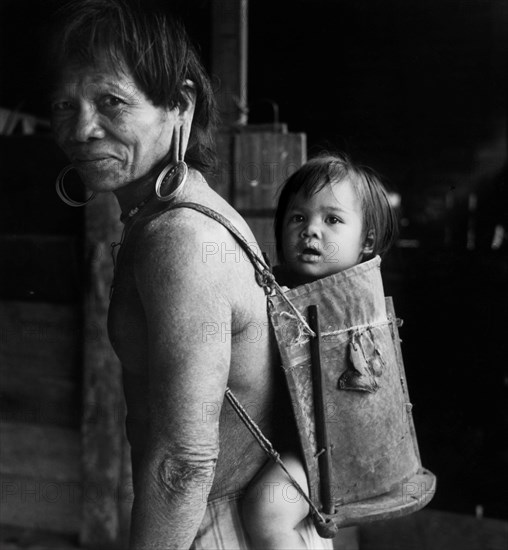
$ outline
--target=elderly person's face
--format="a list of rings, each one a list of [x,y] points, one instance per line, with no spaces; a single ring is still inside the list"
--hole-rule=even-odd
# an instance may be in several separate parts
[[[154,106],[137,86],[127,70],[117,72],[106,66],[84,67],[69,65],[62,71],[60,79],[52,96],[52,124],[56,141],[72,162],[85,184],[94,191],[113,191],[144,176],[168,158],[175,124],[179,124],[180,111]]]

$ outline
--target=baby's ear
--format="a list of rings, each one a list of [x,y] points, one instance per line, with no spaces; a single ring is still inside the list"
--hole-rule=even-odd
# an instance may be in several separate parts
[[[372,254],[374,249],[375,240],[374,236],[374,232],[373,230],[369,230],[365,238],[363,249],[363,254],[365,255]]]

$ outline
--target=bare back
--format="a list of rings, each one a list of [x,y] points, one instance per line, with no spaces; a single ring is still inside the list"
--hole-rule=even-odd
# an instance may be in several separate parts
[[[124,386],[128,409],[127,430],[132,451],[135,492],[147,452],[154,447],[181,454],[202,456],[204,461],[216,458],[214,476],[202,480],[201,489],[203,501],[244,489],[266,460],[266,456],[223,397],[226,385],[230,387],[254,419],[268,436],[277,439],[275,418],[281,419],[287,411],[285,401],[281,400],[280,376],[277,355],[269,325],[264,291],[257,283],[252,265],[232,235],[217,222],[189,209],[177,209],[167,212],[147,213],[129,229],[120,255],[109,319],[110,338],[123,366]],[[207,185],[198,173],[192,171],[181,200],[198,202],[219,212],[231,221],[251,244],[256,241],[243,219]]]

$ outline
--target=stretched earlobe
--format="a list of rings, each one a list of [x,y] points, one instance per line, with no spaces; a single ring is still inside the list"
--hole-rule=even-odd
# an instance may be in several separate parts
[[[190,80],[186,79],[184,83],[183,88],[183,95],[186,101],[179,105],[179,121],[175,130],[173,152],[173,161],[183,160],[185,153],[187,149],[190,137],[195,108],[196,98],[196,92],[194,83]]]
[[[184,98],[184,102],[179,106],[180,116],[185,116],[189,111],[192,117],[195,108],[196,98],[196,87],[194,83],[190,80],[186,79],[183,84],[182,90],[182,94]]]

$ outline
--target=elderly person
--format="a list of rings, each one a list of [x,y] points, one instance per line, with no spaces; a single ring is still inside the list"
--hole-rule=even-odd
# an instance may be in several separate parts
[[[256,242],[248,226],[235,210],[209,187],[203,174],[212,165],[211,140],[215,109],[209,82],[183,29],[175,21],[122,0],[78,0],[60,10],[51,58],[54,69],[51,94],[52,124],[56,140],[72,164],[61,172],[56,184],[60,197],[74,205],[64,186],[67,172],[74,167],[92,199],[94,193],[113,192],[119,203],[125,228],[117,260],[109,316],[110,340],[122,364],[127,411],[127,433],[132,452],[134,492],[130,549],[204,548],[250,548],[240,520],[241,495],[267,459],[263,451],[247,431],[223,396],[228,385],[276,447],[283,444],[281,433],[292,432],[286,421],[288,406],[267,315],[266,298],[250,262],[240,253],[236,240],[221,224],[197,211],[173,206],[182,202],[197,202],[223,214],[249,242]],[[309,519],[301,525],[302,536],[313,549],[322,547]],[[209,254],[211,242],[214,250],[237,252]],[[257,326],[256,338],[247,332]]]

